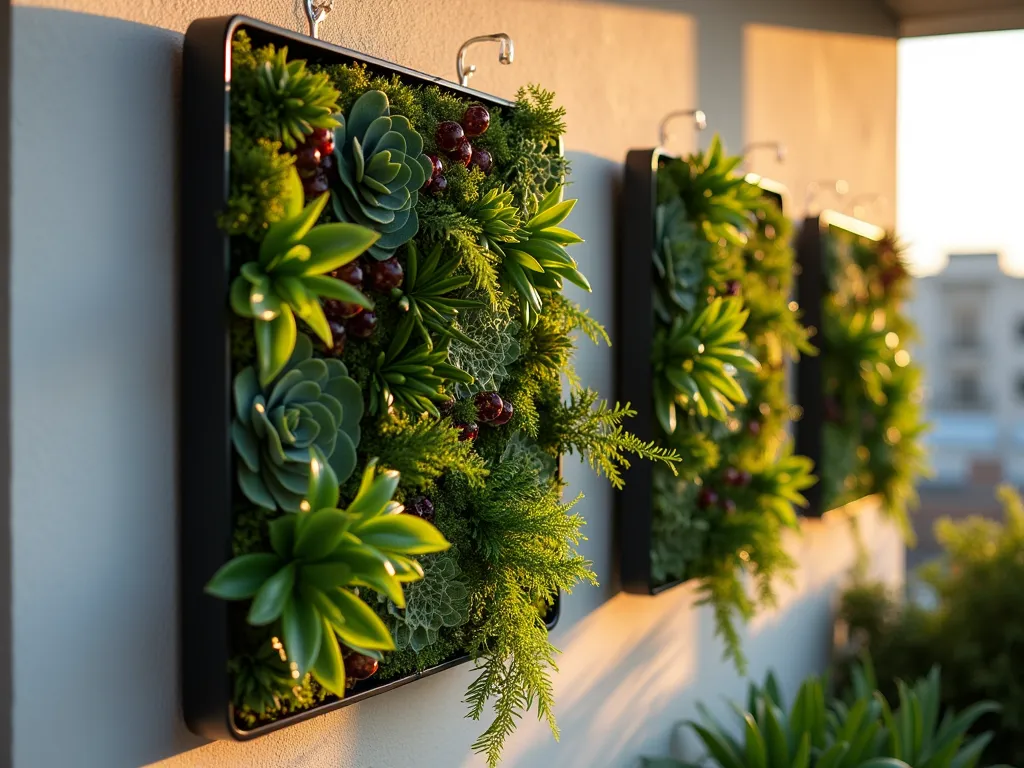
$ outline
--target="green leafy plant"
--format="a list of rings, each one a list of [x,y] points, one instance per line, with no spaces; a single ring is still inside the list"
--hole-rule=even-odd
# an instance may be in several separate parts
[[[234,50],[238,58],[232,72],[232,103],[243,117],[236,122],[245,122],[254,135],[282,142],[285,148],[293,149],[316,129],[332,129],[338,124],[333,116],[338,110],[337,101],[340,93],[333,88],[325,74],[311,72],[302,59],[288,60],[288,50],[285,46],[276,51],[270,46],[253,52],[247,38],[235,39]]]
[[[363,405],[362,392],[341,361],[334,359],[320,360],[312,357],[312,343],[305,335],[298,338],[291,356],[278,376],[262,387],[254,368],[246,367],[234,379],[235,418],[231,428],[232,441],[239,458],[237,473],[239,487],[249,500],[261,507],[298,512],[308,485],[311,450],[319,450],[329,463],[334,476],[346,481],[356,467]]]
[[[432,333],[440,337],[449,337],[471,346],[478,344],[460,329],[457,323],[458,311],[483,307],[483,302],[449,295],[469,285],[473,279],[468,275],[453,275],[460,265],[461,259],[449,257],[446,262],[441,261],[444,250],[444,244],[439,242],[431,250],[421,265],[416,244],[409,243],[406,255],[407,270],[402,298],[399,302],[399,307],[409,313],[405,322],[412,323],[428,348],[433,346]]]
[[[328,348],[333,345],[333,337],[319,300],[321,296],[355,304],[371,310],[373,303],[352,285],[325,275],[357,258],[378,238],[377,234],[361,226],[338,223],[313,226],[327,203],[327,194],[320,196],[304,208],[301,182],[293,168],[283,200],[285,214],[282,219],[270,225],[260,245],[258,260],[245,263],[231,285],[230,304],[239,317],[253,318],[261,382],[267,383],[279,374],[291,356],[296,343],[297,331],[295,316],[302,318]]]
[[[422,564],[425,578],[405,588],[406,603],[404,610],[392,601],[387,599],[388,618],[386,622],[399,650],[410,649],[418,654],[439,642],[441,628],[463,626],[469,620],[469,591],[456,557],[444,554],[426,559]]]
[[[870,675],[859,670],[861,684],[851,701],[828,700],[823,680],[814,677],[802,684],[792,707],[787,713],[776,681],[770,674],[763,687],[750,686],[746,710],[733,704],[739,727],[729,728],[698,704],[702,722],[689,722],[708,752],[707,764],[727,768],[959,768],[974,768],[988,738],[967,739],[966,732],[975,719],[994,705],[983,701],[958,716],[949,711],[939,723],[939,671],[935,669],[912,687],[903,686],[899,708],[894,712],[868,682]],[[644,760],[646,768],[699,768],[693,764],[664,758]]]
[[[361,95],[335,131],[335,155],[341,182],[335,188],[333,209],[339,220],[352,222],[374,229],[381,237],[370,246],[369,254],[379,260],[390,258],[398,247],[408,242],[418,232],[419,222],[416,207],[419,191],[432,173],[432,164],[423,152],[423,140],[405,116],[391,114],[388,96],[380,90],[371,90]]]
[[[298,514],[281,516],[269,524],[272,552],[242,555],[228,562],[213,576],[206,588],[211,595],[228,600],[252,600],[246,621],[256,627],[280,622],[284,648],[293,670],[301,676],[310,671],[321,686],[338,696],[345,696],[345,667],[339,640],[360,653],[375,654],[395,647],[385,625],[353,589],[368,588],[381,592],[398,606],[405,606],[402,583],[421,579],[424,571],[411,556],[447,550],[449,544],[432,525],[414,516],[399,514],[401,507],[390,501],[400,481],[396,471],[378,473],[372,461],[365,470],[358,494],[344,510],[338,508],[338,480],[321,452],[314,447],[310,464],[308,494]]]
[[[233,235],[244,235],[256,241],[263,236],[268,226],[284,217],[285,207],[282,201],[287,196],[294,160],[292,155],[281,152],[281,143],[259,138],[255,143],[241,137],[233,142],[231,149],[231,191],[226,208],[217,219],[221,229]]]
[[[513,290],[518,294],[521,315],[525,328],[534,327],[543,308],[542,293],[562,291],[563,278],[589,292],[590,284],[578,269],[576,263],[565,250],[565,246],[583,242],[577,235],[559,226],[573,209],[576,200],[562,201],[560,186],[547,195],[540,203],[536,213],[516,232],[516,242],[503,245],[502,273],[503,287]]]
[[[653,358],[656,373],[654,397],[656,414],[663,429],[669,433],[674,432],[679,422],[676,408],[724,421],[736,405],[746,403],[747,398],[736,377],[739,371],[757,372],[761,364],[745,350],[746,335],[741,331],[748,316],[740,301],[718,298],[690,318],[675,316],[670,327],[659,329],[654,339]]]
[[[935,535],[942,547],[942,558],[918,571],[918,577],[931,591],[935,600],[930,608],[908,602],[881,584],[857,582],[843,596],[838,614],[848,637],[848,645],[839,647],[837,677],[852,686],[849,665],[869,651],[880,688],[891,702],[897,702],[900,694],[896,680],[924,676],[932,665],[941,666],[943,678],[939,708],[967,712],[976,701],[991,700],[1000,706],[999,716],[984,715],[974,731],[992,730],[993,737],[985,752],[986,759],[1018,766],[1024,763],[1024,679],[1018,660],[1020,639],[1024,634],[1024,599],[1019,586],[1024,577],[1024,507],[1016,490],[1005,485],[997,491],[1005,513],[1002,522],[978,516],[960,520],[942,519],[936,524]]]
[[[387,350],[379,353],[374,365],[370,396],[370,412],[374,414],[387,412],[396,405],[413,415],[427,413],[437,418],[441,417],[435,403],[444,401],[443,385],[446,380],[468,384],[474,383],[471,376],[446,362],[448,355],[446,346],[430,346],[423,344],[415,348],[410,348],[409,343],[414,323],[400,324]]]

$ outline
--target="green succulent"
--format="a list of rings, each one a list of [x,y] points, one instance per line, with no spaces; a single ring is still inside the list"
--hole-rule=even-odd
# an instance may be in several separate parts
[[[669,328],[661,328],[656,332],[652,354],[656,375],[654,387],[655,409],[662,428],[669,434],[674,432],[679,422],[677,408],[724,422],[735,405],[746,403],[747,397],[737,380],[738,371],[756,372],[761,365],[746,349],[746,337],[742,330],[748,314],[739,299],[718,297],[700,312],[687,318],[676,316]]]
[[[491,189],[482,196],[473,208],[472,215],[479,223],[481,227],[480,243],[486,248],[502,253],[503,244],[518,242],[518,234],[520,227],[519,213],[512,192],[504,187],[499,186]]]
[[[460,568],[454,550],[438,556],[425,559],[423,563],[424,578],[406,588],[406,605],[404,611],[391,601],[382,597],[388,612],[386,622],[391,630],[398,650],[409,648],[419,653],[436,644],[442,629],[462,626],[469,620],[470,596],[465,576]]]
[[[269,639],[262,643],[254,653],[237,655],[229,661],[229,670],[232,676],[234,693],[233,700],[238,706],[258,715],[265,715],[275,711],[280,707],[282,693],[287,691],[297,683],[287,662],[287,658],[282,649],[276,649]]]
[[[416,236],[419,225],[416,207],[419,191],[433,172],[431,161],[423,152],[423,140],[405,116],[391,114],[387,94],[371,89],[358,98],[346,117],[339,117],[340,126],[335,130],[335,152],[340,180],[334,189],[333,208],[338,219],[370,227],[380,234],[380,239],[369,248],[370,255],[379,261],[393,257],[396,249]]]
[[[659,278],[654,293],[655,311],[663,321],[668,322],[681,310],[688,313],[696,310],[698,297],[705,275],[705,263],[710,256],[711,246],[689,219],[685,208],[677,195],[673,195],[668,201],[657,206],[655,214],[655,246],[653,261]]]
[[[440,415],[435,403],[448,399],[442,390],[446,381],[471,385],[474,381],[472,376],[447,362],[448,356],[447,344],[431,347],[425,344],[415,348],[408,347],[414,323],[406,322],[399,325],[388,349],[379,353],[372,372],[370,400],[370,413],[375,414],[388,413],[395,404],[414,416],[427,412],[438,419]]]
[[[541,295],[545,292],[561,292],[564,278],[586,291],[591,291],[591,285],[577,267],[577,262],[566,253],[566,246],[584,242],[577,234],[558,226],[568,217],[577,200],[561,201],[562,186],[558,186],[542,200],[535,215],[518,229],[515,243],[502,243],[502,281],[505,291],[514,290],[518,295],[523,323],[526,328],[532,328],[537,324],[543,305]]]
[[[308,671],[327,691],[344,697],[346,676],[339,640],[355,651],[380,658],[380,651],[394,650],[394,641],[383,622],[355,591],[365,587],[384,594],[398,606],[405,606],[402,584],[421,579],[424,571],[411,556],[443,551],[451,546],[433,526],[416,516],[401,514],[402,506],[391,500],[400,480],[397,471],[377,472],[375,462],[368,464],[356,498],[343,510],[338,508],[338,480],[320,450],[314,447],[308,470],[308,490],[301,512],[280,517],[269,524],[272,551],[238,556],[218,570],[206,587],[207,593],[226,600],[252,600],[246,621],[255,627],[280,623],[282,642],[294,674],[303,677]]]
[[[268,134],[276,140],[280,140],[286,148],[293,149],[317,128],[324,129],[334,128],[338,123],[332,113],[337,113],[339,92],[332,87],[327,73],[312,73],[306,69],[306,61],[299,59],[287,61],[288,48],[283,46],[257,69],[255,98],[259,101],[262,112],[261,120],[273,129]]]
[[[466,287],[473,280],[469,274],[453,276],[462,259],[457,255],[442,263],[441,258],[445,244],[438,242],[421,264],[416,244],[410,241],[406,253],[406,269],[402,296],[399,300],[399,306],[408,313],[402,322],[412,323],[428,347],[433,348],[432,332],[442,337],[450,337],[472,346],[479,344],[457,327],[456,320],[460,309],[475,309],[484,306],[482,301],[452,297],[447,294]]]
[[[329,198],[326,193],[303,208],[303,191],[297,172],[292,168],[289,173],[284,201],[285,217],[270,225],[260,245],[258,260],[245,263],[230,287],[230,305],[238,316],[253,319],[259,366],[259,381],[266,384],[280,373],[292,355],[297,335],[295,316],[301,317],[329,349],[334,339],[318,298],[325,297],[355,304],[371,310],[373,303],[354,287],[326,274],[360,256],[379,236],[371,230],[354,224],[336,223],[314,226]]]
[[[253,367],[247,367],[236,376],[234,386],[236,417],[232,424],[232,441],[239,456],[238,469],[239,486],[249,500],[261,507],[295,512],[299,511],[309,481],[310,451],[316,447],[329,461],[333,473],[343,482],[350,477],[356,466],[356,449],[360,440],[360,421],[363,415],[362,393],[358,384],[348,376],[346,366],[338,360],[312,358],[312,343],[306,335],[300,335],[290,359],[281,374],[265,386],[261,386]]]

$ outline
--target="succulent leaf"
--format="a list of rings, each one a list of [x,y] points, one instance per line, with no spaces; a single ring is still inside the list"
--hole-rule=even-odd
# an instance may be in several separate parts
[[[388,259],[417,233],[419,225],[416,210],[419,191],[431,174],[431,163],[423,152],[423,140],[405,116],[392,116],[387,94],[371,89],[358,98],[346,117],[338,116],[339,125],[335,132],[335,156],[340,177],[332,196],[334,213],[339,220],[366,226],[379,234],[379,239],[369,247],[370,255],[379,260]]]
[[[270,130],[270,135],[283,143],[286,148],[293,149],[317,128],[331,129],[337,124],[332,116],[337,110],[338,91],[331,86],[327,75],[323,73],[311,73],[306,68],[306,61],[299,59],[288,61],[288,47],[282,47],[258,69],[254,96],[259,102],[260,109],[257,113]]]
[[[298,336],[293,350],[281,373],[264,386],[260,386],[254,368],[246,368],[236,376],[234,385],[236,417],[232,425],[232,441],[241,459],[238,466],[239,484],[246,497],[259,506],[298,512],[309,481],[311,449],[320,449],[335,477],[335,487],[351,475],[356,463],[356,448],[360,440],[359,423],[363,414],[363,404],[358,385],[349,377],[345,365],[337,360],[319,360],[312,358],[312,344],[307,336]]]

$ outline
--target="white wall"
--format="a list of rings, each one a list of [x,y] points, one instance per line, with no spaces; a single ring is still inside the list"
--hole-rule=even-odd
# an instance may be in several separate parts
[[[464,719],[461,698],[472,673],[457,669],[247,745],[221,743],[204,746],[181,725],[177,689],[175,418],[175,288],[179,34],[191,18],[240,10],[293,27],[302,24],[297,5],[233,4],[225,0],[192,0],[171,4],[122,0],[59,0],[51,10],[22,6],[15,11],[12,328],[15,765],[19,768],[130,768],[165,759],[165,767],[455,766],[480,764],[467,750],[480,726]],[[530,0],[478,3],[467,0],[341,2],[323,29],[327,38],[431,72],[448,74],[457,44],[472,34],[505,29],[515,36],[519,61],[512,69],[483,65],[475,85],[507,96],[521,81],[540,80],[571,109],[567,142],[575,166],[573,194],[582,198],[571,223],[588,240],[579,257],[596,290],[587,301],[597,318],[612,324],[614,190],[627,148],[652,144],[661,114],[696,101],[695,37],[719,23],[704,2],[688,14],[612,4]],[[741,691],[734,673],[721,663],[708,611],[694,609],[694,591],[684,587],[654,599],[611,594],[612,496],[605,484],[569,462],[570,495],[582,490],[590,540],[584,545],[605,585],[581,590],[566,600],[554,643],[564,650],[557,684],[563,739],[557,746],[541,725],[527,718],[508,748],[507,766],[630,766],[638,754],[667,752],[674,722],[693,714],[692,703]],[[811,524],[791,549],[802,565],[779,610],[760,617],[750,629],[747,648],[755,675],[773,666],[790,689],[806,674],[824,666],[828,649],[831,600],[856,554],[842,519]],[[854,76],[887,87],[895,78],[894,57],[851,72],[845,61],[825,54],[808,65],[830,95]],[[862,528],[878,572],[894,582],[902,577],[902,552],[894,531],[868,512]],[[775,106],[748,92],[741,76],[718,112],[735,126],[762,119]],[[610,350],[585,347],[576,361],[581,377],[611,395],[613,358]],[[844,150],[828,150],[835,172],[854,172],[877,146],[853,131]],[[770,39],[758,50],[767,68],[788,54]],[[805,136],[808,175],[827,134]],[[862,104],[884,124],[894,116],[894,104]],[[807,116],[793,114],[772,128],[785,135]],[[814,44],[835,51],[833,36],[823,34]],[[856,39],[840,41],[847,56],[859,51]],[[819,4],[806,0],[807,16],[821,16]],[[881,44],[873,37],[860,39],[866,51]]]

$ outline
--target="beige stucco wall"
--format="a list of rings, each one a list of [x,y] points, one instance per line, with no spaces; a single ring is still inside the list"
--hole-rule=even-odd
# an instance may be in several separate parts
[[[479,765],[467,749],[480,727],[463,718],[462,696],[472,672],[455,670],[254,743],[204,745],[181,725],[177,689],[175,418],[175,289],[178,81],[181,35],[191,18],[241,11],[297,29],[303,24],[298,2],[74,0],[15,9],[12,317],[15,765],[19,768],[131,768],[165,759],[164,766],[386,768]],[[892,197],[895,42],[884,38],[885,19],[838,9],[831,15],[815,0],[780,0],[774,21],[763,2],[714,0],[653,4],[518,0],[335,0],[337,8],[322,29],[328,39],[432,73],[451,74],[458,43],[474,34],[504,30],[515,36],[518,61],[509,69],[483,59],[475,86],[509,96],[518,84],[536,79],[557,91],[570,113],[566,143],[574,164],[572,193],[582,199],[570,223],[588,240],[578,255],[596,290],[583,301],[601,321],[613,323],[615,189],[626,149],[652,144],[661,114],[700,101],[716,105],[710,116],[735,149],[745,139],[781,139],[792,144],[793,166],[778,171],[760,154],[751,165],[799,185],[806,179],[838,174]],[[603,584],[568,597],[554,642],[565,651],[557,679],[562,745],[528,717],[509,746],[507,766],[631,766],[640,753],[667,753],[676,721],[693,715],[693,703],[740,693],[739,679],[721,662],[709,615],[686,586],[654,599],[612,595],[612,496],[606,485],[569,461],[570,493],[586,492],[587,545]],[[836,520],[808,525],[803,541],[791,541],[802,566],[779,609],[756,620],[746,642],[754,675],[775,667],[788,688],[827,660],[831,600],[856,556],[846,523]],[[863,531],[877,572],[895,582],[902,577],[902,553],[894,531],[867,513]],[[576,360],[580,377],[611,396],[614,358],[609,350],[585,347]],[[683,133],[672,147],[689,150],[695,138]],[[799,35],[767,27],[774,23],[801,27]]]

